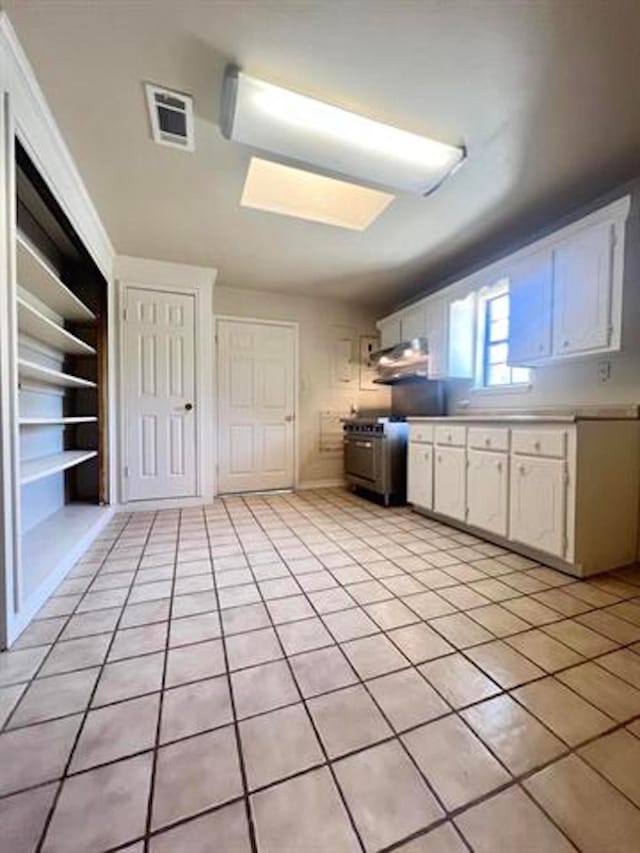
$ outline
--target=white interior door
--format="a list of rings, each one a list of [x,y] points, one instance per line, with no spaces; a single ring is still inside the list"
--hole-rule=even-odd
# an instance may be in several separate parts
[[[194,496],[196,492],[195,342],[195,299],[193,295],[131,287],[126,290],[125,317],[123,321],[124,359],[122,370],[126,412],[125,485],[126,497],[131,500]]]
[[[294,486],[295,387],[294,382],[295,348],[294,330],[289,326],[230,320],[219,320],[218,326],[218,493],[226,493],[290,488]]]

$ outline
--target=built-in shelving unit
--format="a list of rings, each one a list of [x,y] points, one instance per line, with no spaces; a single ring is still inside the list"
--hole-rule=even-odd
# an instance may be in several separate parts
[[[18,315],[18,325],[19,331],[44,344],[63,353],[73,355],[86,355],[91,356],[96,354],[95,348],[88,344],[59,325],[44,315],[39,310],[19,297],[17,301]]]
[[[97,416],[73,416],[71,417],[19,417],[19,425],[23,427],[54,426],[58,425],[63,426],[71,426],[86,423],[97,423]]]
[[[95,315],[62,281],[46,261],[29,242],[25,236],[18,232],[16,240],[17,279],[19,284],[25,288],[58,315],[69,320],[82,322],[95,321]]]
[[[71,503],[62,507],[25,533],[22,537],[21,549],[22,553],[22,593],[25,600],[29,600],[45,591],[45,597],[59,581],[52,568],[67,564],[71,565],[81,555],[87,544],[104,523],[105,508],[97,505]]]
[[[23,359],[19,359],[18,363],[19,375],[20,379],[32,380],[33,382],[46,384],[62,388],[96,388],[96,383],[74,375],[51,369]]]
[[[12,578],[9,642],[19,633],[57,585],[110,514],[108,509],[106,448],[107,312],[107,281],[24,149],[16,142],[15,181],[15,277],[10,286],[15,302],[15,332],[16,354],[14,359],[16,460],[14,496],[17,507],[18,563]]]
[[[24,461],[20,464],[20,480],[22,486],[46,477],[62,472],[97,456],[97,450],[89,451],[63,451],[59,453]]]

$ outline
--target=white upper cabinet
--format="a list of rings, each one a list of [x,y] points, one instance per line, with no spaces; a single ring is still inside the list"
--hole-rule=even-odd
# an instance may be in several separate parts
[[[450,301],[448,307],[448,358],[447,375],[452,378],[469,378],[473,377],[474,355],[474,339],[476,300],[475,293],[469,293],[466,297]]]
[[[448,304],[446,298],[429,299],[426,305],[426,333],[429,356],[428,371],[430,379],[439,379],[446,378],[447,372],[448,353],[447,349],[448,333]]]
[[[531,363],[550,356],[552,352],[552,312],[553,256],[551,250],[544,250],[528,256],[511,268],[509,278],[510,311],[509,316],[509,363],[514,365]]]
[[[627,195],[571,224],[488,266],[425,299],[417,306],[381,320],[378,325],[389,345],[414,336],[413,332],[424,326],[429,347],[431,379],[472,378],[476,364],[475,341],[478,330],[477,293],[490,284],[508,278],[510,299],[508,360],[512,366],[540,366],[583,356],[620,350],[622,343],[622,320],[626,221],[629,215],[631,198]]]
[[[609,346],[611,333],[612,267],[612,254],[614,229],[610,222],[597,227],[587,229],[560,245],[554,252],[554,282],[553,353],[558,356],[604,349]]]
[[[423,304],[419,304],[410,308],[403,312],[400,319],[401,323],[401,331],[402,341],[409,341],[426,335],[426,326],[425,309]]]
[[[399,316],[394,315],[378,322],[378,326],[380,333],[380,342],[381,348],[386,349],[395,346],[401,342],[401,322]]]

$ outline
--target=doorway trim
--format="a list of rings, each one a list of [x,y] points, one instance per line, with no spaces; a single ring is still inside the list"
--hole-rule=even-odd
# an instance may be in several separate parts
[[[117,446],[116,462],[118,493],[118,503],[132,508],[153,510],[198,505],[210,502],[214,495],[213,467],[214,461],[213,443],[206,440],[205,430],[212,421],[215,387],[215,370],[210,377],[207,367],[213,363],[212,344],[213,292],[217,271],[213,269],[118,255],[115,260],[117,336],[117,358],[116,373],[118,385]],[[128,288],[193,295],[195,302],[195,362],[196,442],[196,486],[195,497],[129,501],[125,474],[127,409],[123,383],[124,357],[124,335],[123,320]]]
[[[213,472],[214,482],[214,496],[218,496],[218,479],[220,452],[220,427],[219,416],[220,412],[218,391],[219,339],[218,329],[220,321],[230,321],[239,323],[264,325],[288,328],[293,331],[294,347],[293,379],[294,421],[294,456],[293,465],[294,475],[293,490],[297,489],[299,485],[299,438],[300,434],[299,417],[299,389],[300,385],[299,356],[299,323],[295,321],[287,321],[275,319],[253,318],[255,317],[221,314],[217,314],[214,318],[214,380],[215,384],[214,401],[214,415],[216,427],[215,456]]]

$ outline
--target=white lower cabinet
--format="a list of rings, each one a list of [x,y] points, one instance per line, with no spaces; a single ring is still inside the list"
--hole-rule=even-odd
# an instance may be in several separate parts
[[[415,507],[457,523],[508,548],[581,577],[627,565],[638,560],[640,477],[640,421],[630,416],[612,414],[610,419],[585,418],[551,420],[545,417],[523,424],[507,419],[471,424],[463,419],[415,419],[410,425],[411,437],[408,458],[408,499]]]
[[[465,520],[466,511],[466,451],[464,447],[445,447],[435,446],[434,505],[435,511],[459,520]]]
[[[506,536],[509,506],[508,500],[509,478],[509,459],[507,454],[474,450],[469,449],[468,454],[467,479],[467,522],[471,525],[490,531],[501,536]]]
[[[562,558],[566,556],[567,543],[566,532],[566,501],[567,483],[565,462],[558,459],[522,457],[514,456],[512,460],[510,508],[510,539]]]
[[[407,476],[407,498],[409,502],[416,506],[426,509],[433,509],[433,446],[429,444],[410,442],[408,454],[409,458]]]

